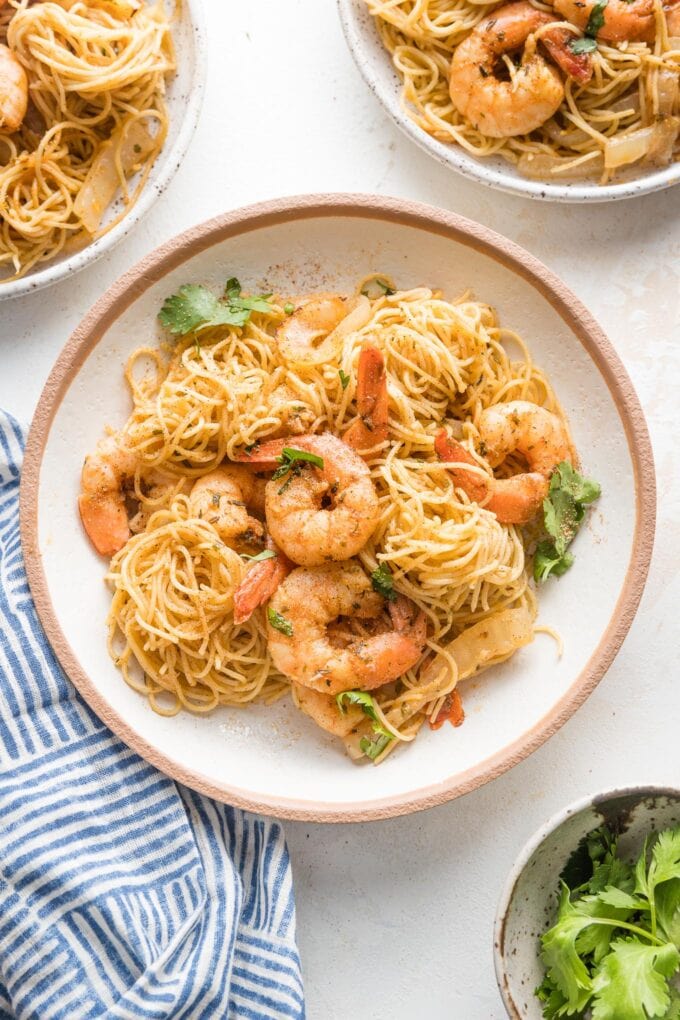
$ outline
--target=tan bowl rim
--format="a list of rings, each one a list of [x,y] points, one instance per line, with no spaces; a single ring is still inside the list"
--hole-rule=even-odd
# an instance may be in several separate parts
[[[523,1020],[507,984],[507,971],[504,952],[505,923],[516,885],[532,857],[542,843],[568,819],[579,814],[586,809],[612,800],[634,796],[641,800],[651,797],[670,796],[680,800],[680,787],[651,784],[643,784],[638,786],[616,787],[584,796],[555,812],[526,842],[518,854],[505,882],[499,901],[494,922],[493,937],[494,966],[498,987],[510,1020]]]
[[[301,195],[259,203],[220,215],[188,230],[157,248],[120,277],[91,308],[64,346],[45,385],[28,435],[21,485],[21,534],[29,582],[41,623],[63,668],[90,707],[119,738],[168,776],[212,798],[242,808],[283,818],[321,822],[354,822],[382,819],[432,807],[467,793],[507,771],[537,749],[565,723],[590,694],[609,667],[629,630],[645,585],[654,539],[656,492],[653,455],[643,411],[627,373],[614,348],[586,308],[555,274],[518,245],[477,223],[439,208],[395,198],[351,193]],[[188,258],[228,238],[275,224],[320,217],[372,218],[416,228],[455,240],[487,255],[532,284],[568,325],[596,364],[620,412],[632,460],[637,500],[635,531],[630,562],[615,609],[595,651],[572,685],[543,718],[516,740],[474,766],[439,783],[362,804],[347,802],[333,803],[256,795],[230,783],[218,784],[198,771],[187,769],[153,747],[125,718],[111,708],[82,668],[61,629],[50,598],[39,549],[37,512],[41,463],[52,420],[73,377],[104,332],[141,293]]]

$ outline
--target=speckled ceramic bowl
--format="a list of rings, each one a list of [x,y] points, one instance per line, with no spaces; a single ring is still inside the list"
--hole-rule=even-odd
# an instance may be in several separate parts
[[[24,277],[10,282],[0,282],[0,300],[16,297],[54,284],[90,264],[110,250],[135,227],[166,188],[185,157],[199,118],[204,96],[206,73],[206,40],[202,0],[165,0],[169,15],[172,19],[177,68],[168,85],[166,100],[169,116],[168,137],[152,168],[150,175],[135,205],[110,231],[74,253],[63,255],[36,267]],[[110,222],[121,212],[119,201],[113,203],[105,215],[105,222]]]
[[[438,141],[418,127],[404,109],[401,99],[402,83],[394,68],[389,54],[382,44],[365,0],[337,0],[338,11],[347,42],[358,68],[370,90],[375,94],[387,113],[404,133],[439,162],[467,177],[489,186],[513,193],[541,200],[564,202],[601,202],[635,197],[669,187],[680,182],[680,162],[661,169],[651,169],[633,178],[604,186],[593,182],[553,183],[531,180],[522,176],[501,157],[479,160],[459,146]]]
[[[658,831],[680,824],[680,789],[661,786],[643,786],[608,791],[584,798],[559,812],[532,837],[521,852],[509,876],[499,904],[494,931],[494,959],[498,985],[509,1016],[515,1020],[542,1020],[542,1008],[533,993],[545,974],[539,957],[539,937],[552,923],[558,902],[557,891],[560,874],[583,837],[605,822],[616,826],[622,833],[619,846],[623,854],[632,859],[640,852],[645,836],[651,831]]]

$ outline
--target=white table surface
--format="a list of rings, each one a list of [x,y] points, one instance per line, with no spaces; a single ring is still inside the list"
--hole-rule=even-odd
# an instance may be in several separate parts
[[[191,151],[174,181],[139,228],[109,256],[60,286],[0,306],[0,405],[28,424],[51,365],[72,329],[103,290],[144,253],[186,227],[225,210],[269,197],[315,191],[364,191],[423,200],[474,218],[520,243],[562,276],[602,323],[631,374],[648,417],[659,475],[659,517],[656,553],[641,609],[617,660],[588,702],[548,744],[501,779],[456,802],[410,817],[360,826],[286,825],[297,890],[298,934],[306,980],[309,1020],[374,1020],[426,1017],[430,1020],[500,1020],[505,1016],[493,975],[491,930],[496,903],[509,868],[523,843],[547,817],[574,798],[610,786],[651,781],[680,785],[678,618],[680,603],[680,475],[677,450],[680,437],[680,188],[608,207],[551,205],[516,198],[467,182],[434,163],[394,128],[361,81],[343,41],[333,0],[205,0],[211,54],[206,105]]]

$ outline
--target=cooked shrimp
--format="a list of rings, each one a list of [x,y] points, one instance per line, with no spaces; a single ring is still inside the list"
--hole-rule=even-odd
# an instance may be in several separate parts
[[[365,344],[362,348],[359,359],[357,381],[357,406],[359,417],[344,434],[343,440],[354,449],[360,451],[367,451],[384,442],[388,434],[388,397],[385,365],[383,356],[379,349],[370,344]]]
[[[82,523],[94,547],[101,555],[112,556],[123,546],[130,536],[124,489],[125,480],[134,476],[137,461],[135,456],[120,436],[109,436],[99,442],[94,453],[86,458],[81,475],[81,492],[78,502]]]
[[[498,467],[509,455],[516,453],[522,456],[530,470],[502,480],[481,474],[479,465],[467,450],[448,436],[444,429],[435,437],[435,449],[440,459],[456,465],[448,468],[456,485],[464,490],[470,498],[494,513],[502,524],[526,524],[538,513],[547,494],[551,474],[559,462],[572,460],[572,451],[566,430],[560,419],[551,412],[530,402],[518,400],[495,405],[482,412],[478,425],[484,456],[492,468]],[[475,471],[466,470],[462,465],[474,466]]]
[[[28,80],[25,70],[13,53],[6,45],[0,43],[0,131],[11,133],[17,130],[23,121],[28,105]]]
[[[265,442],[247,455],[242,455],[241,460],[271,469],[280,466],[279,460],[285,447],[313,453],[324,461],[321,468],[297,461],[286,476],[269,482],[266,489],[266,514],[267,526],[274,540],[292,561],[303,566],[315,566],[331,560],[345,560],[360,551],[373,533],[379,518],[378,498],[367,467],[358,455],[346,443],[329,433]]]
[[[292,361],[307,362],[325,359],[325,352],[322,345],[327,336],[332,332],[347,314],[348,310],[347,299],[335,294],[320,294],[306,298],[278,328],[276,334],[277,340],[286,358]]]
[[[384,610],[384,599],[372,590],[371,582],[357,562],[348,562],[294,570],[279,587],[270,603],[271,617],[280,624],[280,629],[268,623],[269,648],[276,667],[295,682],[327,695],[353,689],[371,690],[393,681],[417,663],[426,641],[425,615],[411,610],[407,600],[401,597],[389,607],[393,622],[392,629],[366,636],[350,636],[335,644],[329,626],[340,617],[358,620],[376,620]]]
[[[275,554],[267,559],[256,562],[250,566],[244,579],[235,591],[234,598],[234,623],[239,624],[246,622],[257,608],[269,600],[282,582],[293,568],[293,564],[276,546],[268,535],[265,548]]]
[[[189,498],[190,508],[193,515],[211,523],[225,543],[234,548],[261,543],[264,539],[264,527],[261,521],[248,513],[248,508],[264,514],[264,496],[266,480],[238,464],[223,464],[218,468],[201,477],[194,483]]]
[[[656,24],[654,0],[609,0],[601,12],[603,23],[597,32],[597,39],[606,42],[617,43],[627,41],[640,41],[653,42],[656,35]],[[597,0],[553,0],[555,9],[567,20],[581,29],[585,29]],[[664,5],[670,36],[680,32],[680,7],[677,2]]]
[[[558,72],[536,50],[534,42],[527,43],[534,33],[555,21],[554,17],[533,7],[527,0],[517,0],[494,11],[459,44],[454,53],[450,76],[450,95],[455,108],[481,132],[489,137],[502,138],[525,134],[539,127],[556,112],[564,97],[564,88]],[[567,29],[556,28],[541,34],[540,39],[552,59],[566,73],[582,84],[592,77],[592,65],[588,54],[574,54],[567,44],[572,37]],[[503,56],[524,47],[521,64],[511,80],[501,80],[497,75],[498,68],[504,69]]]

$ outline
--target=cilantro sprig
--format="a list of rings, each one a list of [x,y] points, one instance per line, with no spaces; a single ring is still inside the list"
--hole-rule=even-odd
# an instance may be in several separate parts
[[[583,477],[567,461],[563,461],[556,468],[551,477],[548,494],[543,504],[545,530],[552,538],[538,543],[534,561],[534,577],[537,582],[544,582],[552,574],[562,576],[573,563],[574,559],[568,548],[576,535],[585,516],[586,506],[600,497],[601,489],[597,482]]]
[[[594,1020],[677,1020],[680,1016],[680,991],[669,981],[680,971],[680,828],[666,830],[652,841],[647,839],[634,867],[617,853],[617,838],[605,825],[587,836],[563,871],[557,920],[541,939],[541,957],[547,973],[536,994],[542,1004],[545,1019],[587,1015]]]
[[[178,292],[165,300],[158,317],[162,325],[175,335],[182,336],[210,327],[221,325],[231,325],[240,327],[245,325],[253,311],[267,312],[271,310],[268,298],[272,295],[257,295],[243,297],[241,285],[236,277],[232,277],[226,283],[224,295],[218,298],[207,288],[199,284],[186,284],[180,287]]]
[[[343,715],[346,711],[345,703],[357,705],[361,707],[366,715],[372,720],[372,735],[360,739],[359,745],[362,752],[368,756],[371,760],[375,760],[395,737],[383,726],[377,713],[374,700],[368,692],[357,690],[344,691],[336,695],[336,701],[339,709]]]
[[[318,468],[323,468],[324,464],[323,458],[310,452],[291,447],[284,447],[280,456],[276,458],[279,466],[272,475],[272,480],[277,480],[291,473],[291,477],[286,481],[279,491],[281,494],[288,486],[293,476],[299,474],[306,463]]]
[[[397,597],[397,593],[394,587],[393,577],[391,572],[386,563],[382,562],[370,576],[373,590],[375,591],[389,602],[395,601]]]
[[[582,54],[592,52],[597,48],[597,43],[596,39],[598,32],[602,29],[605,19],[604,12],[608,4],[608,0],[598,0],[592,8],[582,37],[570,41],[569,46],[573,53],[578,54]]]

